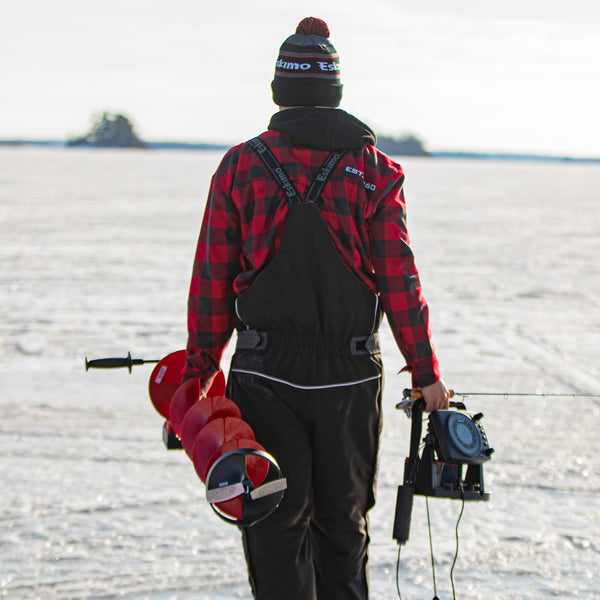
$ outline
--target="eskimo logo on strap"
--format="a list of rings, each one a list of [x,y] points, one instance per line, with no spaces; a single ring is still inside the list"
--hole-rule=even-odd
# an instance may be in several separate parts
[[[302,200],[292,182],[282,166],[269,148],[260,138],[257,137],[252,139],[248,142],[253,149],[261,159],[285,195],[291,203],[300,203]]]
[[[252,148],[263,162],[285,195],[291,203],[300,203],[302,200],[286,171],[270,149],[259,137],[252,139],[248,142]],[[329,154],[320,168],[319,172],[312,183],[306,196],[305,202],[316,202],[335,168],[343,157],[344,152],[334,152]]]
[[[305,202],[316,202],[335,168],[342,158],[344,153],[342,152],[331,152],[326,159],[320,169],[320,171],[312,183],[306,196]]]

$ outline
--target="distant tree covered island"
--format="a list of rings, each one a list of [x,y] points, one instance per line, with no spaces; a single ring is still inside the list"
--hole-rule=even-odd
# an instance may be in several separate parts
[[[423,142],[413,135],[410,134],[400,138],[396,138],[383,136],[377,136],[377,141],[376,146],[383,152],[389,155],[416,156],[431,156],[431,154],[424,149]]]
[[[95,117],[90,131],[86,134],[80,137],[67,140],[67,145],[71,147],[81,146],[109,148],[146,148],[149,146],[138,137],[134,130],[133,126],[127,117],[121,114],[116,114],[107,112],[103,112]]]

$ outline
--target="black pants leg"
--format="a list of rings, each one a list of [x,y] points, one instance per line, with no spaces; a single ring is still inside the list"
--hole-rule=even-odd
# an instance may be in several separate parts
[[[257,441],[276,458],[288,482],[288,488],[279,508],[264,521],[242,531],[251,584],[256,598],[262,600],[365,600],[368,596],[367,549],[369,539],[367,513],[374,503],[374,486],[381,419],[381,379],[357,385],[319,390],[301,390],[247,374],[230,373],[228,393],[241,409],[242,415],[254,430]]]

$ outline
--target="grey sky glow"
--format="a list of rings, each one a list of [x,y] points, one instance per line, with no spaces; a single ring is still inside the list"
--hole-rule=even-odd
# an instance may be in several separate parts
[[[424,0],[329,0],[296,2],[175,0],[162,4],[130,0],[79,1],[73,0],[20,0],[6,6],[0,19],[0,63],[1,67],[0,138],[61,139],[87,131],[92,114],[107,109],[129,115],[143,139],[237,143],[263,130],[275,109],[269,94],[278,47],[304,16],[319,16],[329,23],[332,41],[340,53],[344,94],[342,107],[370,124],[381,135],[417,134],[431,150],[511,151],[600,157],[600,3],[596,0],[540,1]]]

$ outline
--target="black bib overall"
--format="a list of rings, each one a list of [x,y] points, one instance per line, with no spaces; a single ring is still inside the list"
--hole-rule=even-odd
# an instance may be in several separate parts
[[[382,316],[377,296],[355,276],[336,250],[316,201],[343,154],[330,153],[305,198],[301,199],[277,159],[259,138],[250,142],[289,199],[285,230],[275,257],[237,301],[238,342],[231,366],[227,391],[255,432],[257,441],[276,457],[289,484],[282,505],[270,517],[243,532],[251,582],[256,597],[262,600],[367,599],[366,567],[368,535],[366,512],[374,504],[374,482],[381,417],[382,368],[377,331]]]

